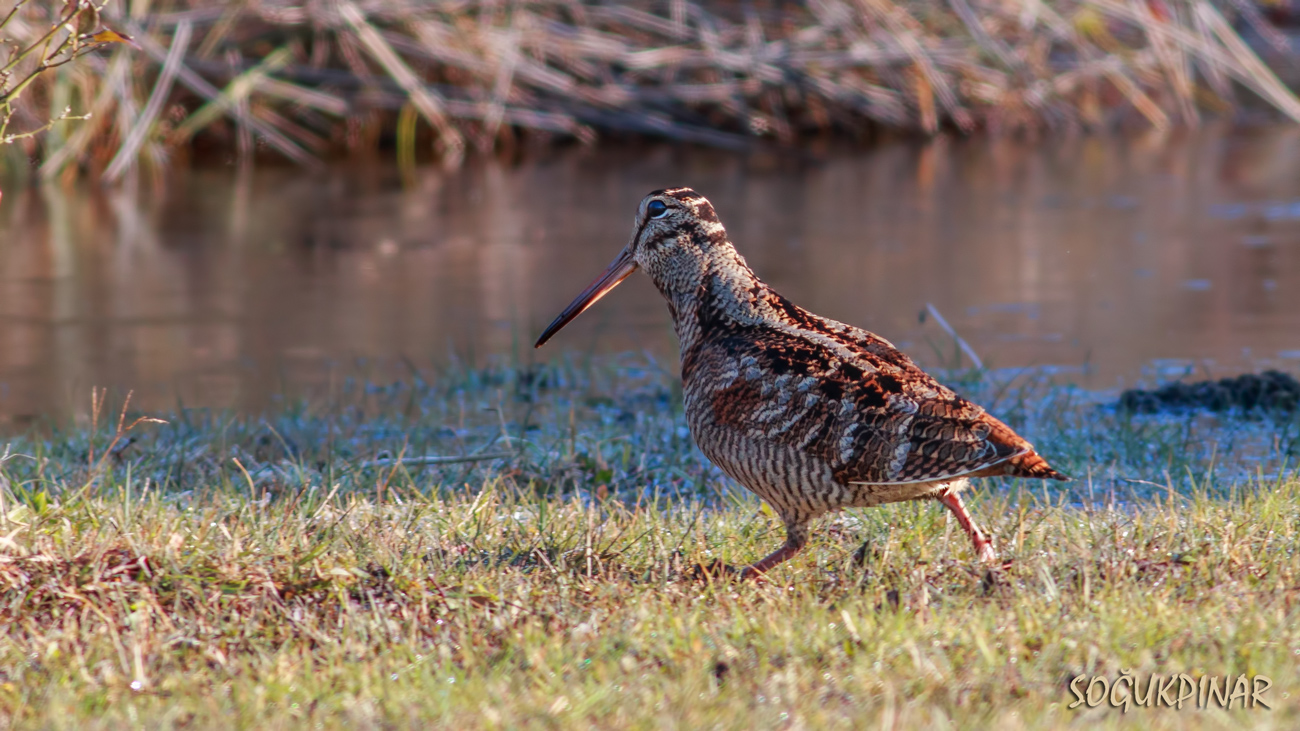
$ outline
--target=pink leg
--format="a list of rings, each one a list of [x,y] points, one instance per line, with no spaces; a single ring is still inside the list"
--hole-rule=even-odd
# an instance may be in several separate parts
[[[973,520],[956,491],[949,491],[938,498],[940,502],[953,512],[962,528],[970,537],[974,545],[977,556],[982,562],[989,563],[996,561],[996,555],[991,542],[975,524]]]
[[[743,579],[754,579],[761,578],[765,572],[793,557],[806,545],[807,539],[806,523],[799,523],[787,522],[787,538],[785,543],[778,549],[759,561],[741,570],[739,576]]]

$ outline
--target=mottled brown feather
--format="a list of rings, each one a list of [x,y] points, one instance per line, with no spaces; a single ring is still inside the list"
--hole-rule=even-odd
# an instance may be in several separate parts
[[[833,357],[824,348],[769,324],[739,325],[705,308],[700,314],[700,336],[683,355],[683,377],[689,388],[702,358],[739,362],[768,378],[739,379],[711,393],[710,404],[718,421],[755,437],[787,442],[828,463],[840,483],[897,484],[942,480],[980,472],[1032,452],[1032,446],[1003,423],[933,379],[888,342],[864,330],[821,318],[791,303],[764,286],[763,295],[792,327],[828,337],[848,349],[849,357]],[[1035,454],[1033,473],[990,471],[985,474],[1007,474],[1064,479]],[[808,393],[818,397],[814,403],[800,402]],[[815,379],[801,392],[801,379]],[[784,377],[788,379],[781,388],[775,384]],[[846,413],[844,402],[853,404]]]

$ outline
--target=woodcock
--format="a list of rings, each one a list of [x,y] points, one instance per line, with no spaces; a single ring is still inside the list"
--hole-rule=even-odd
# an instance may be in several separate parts
[[[645,270],[666,300],[680,344],[686,415],[692,435],[705,455],[726,473],[769,503],[786,525],[785,545],[739,573],[755,577],[795,555],[807,542],[809,521],[830,511],[909,500],[936,499],[953,512],[983,561],[996,560],[991,542],[975,524],[959,496],[971,478],[997,475],[1066,480],[1010,427],[933,379],[888,341],[870,332],[819,316],[798,307],[761,281],[737,252],[709,201],[689,188],[654,191],[640,202],[631,240],[614,262],[551,323],[535,343],[539,347],[638,268]]]

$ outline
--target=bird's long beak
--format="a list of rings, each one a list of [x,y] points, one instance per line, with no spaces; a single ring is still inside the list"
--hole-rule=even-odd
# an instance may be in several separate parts
[[[629,244],[616,258],[598,278],[594,281],[565,308],[545,330],[536,342],[534,347],[541,347],[557,332],[614,288],[637,269],[638,265],[634,258],[632,245]]]

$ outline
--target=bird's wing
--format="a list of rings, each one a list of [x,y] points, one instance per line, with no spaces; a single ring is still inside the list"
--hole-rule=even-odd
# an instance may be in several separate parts
[[[728,362],[711,394],[714,417],[753,437],[783,442],[824,460],[840,483],[897,484],[936,481],[980,472],[1031,452],[1033,446],[977,405],[964,400],[929,376],[891,344],[867,331],[825,320],[796,330],[758,326],[754,332],[733,332],[710,347]]]

